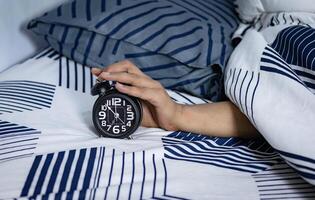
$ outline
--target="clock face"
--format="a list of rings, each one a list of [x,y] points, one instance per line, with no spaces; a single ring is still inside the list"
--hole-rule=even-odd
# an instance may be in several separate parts
[[[94,106],[93,113],[93,121],[96,127],[102,136],[108,137],[123,138],[128,136],[136,130],[140,124],[141,120],[141,108],[139,102],[135,98],[119,93],[114,92],[109,94],[102,96],[98,99]]]

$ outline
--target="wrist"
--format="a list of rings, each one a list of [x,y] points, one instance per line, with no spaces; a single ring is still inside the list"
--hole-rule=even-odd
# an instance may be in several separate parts
[[[182,124],[184,121],[184,117],[185,117],[184,113],[185,105],[181,104],[175,103],[175,114],[173,120],[173,125],[176,130],[182,130]]]

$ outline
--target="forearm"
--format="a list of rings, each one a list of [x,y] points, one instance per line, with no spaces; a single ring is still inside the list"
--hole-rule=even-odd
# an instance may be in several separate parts
[[[180,111],[175,122],[177,129],[190,132],[199,133],[206,135],[212,136],[227,137],[234,137],[251,138],[256,137],[259,135],[257,131],[246,117],[235,105],[228,101],[224,102],[216,103],[201,104],[197,105],[180,105]]]

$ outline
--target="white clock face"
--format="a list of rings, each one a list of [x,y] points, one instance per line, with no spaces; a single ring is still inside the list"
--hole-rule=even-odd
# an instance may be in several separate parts
[[[103,97],[101,103],[97,107],[94,114],[97,119],[98,123],[98,127],[104,132],[113,136],[117,136],[126,134],[135,129],[135,126],[139,126],[139,108],[137,112],[135,103],[128,98],[124,98],[124,95],[111,94],[110,95]]]

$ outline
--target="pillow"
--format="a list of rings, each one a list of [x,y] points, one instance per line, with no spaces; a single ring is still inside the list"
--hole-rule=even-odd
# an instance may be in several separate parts
[[[262,34],[254,30],[247,32],[243,39],[232,54],[225,73],[225,84],[226,94],[232,102],[233,101],[271,145],[275,148],[286,161],[291,166],[306,180],[312,184],[315,184],[315,122],[315,29],[305,26],[291,26],[279,32],[272,43],[268,44]]]
[[[302,0],[298,1],[294,0],[236,0],[237,8],[240,18],[246,22],[253,22],[260,14],[265,13],[290,12],[315,12],[315,5],[313,0]]]
[[[95,0],[74,0],[59,7],[30,22],[29,27],[35,33],[45,38],[52,47],[64,55],[87,66],[99,66],[103,67],[123,59],[131,59],[136,65],[153,78],[160,81],[166,88],[181,90],[199,96],[205,97],[217,102],[222,96],[222,71],[231,52],[231,35],[238,25],[238,20],[234,10],[234,0],[219,1],[215,0],[198,0],[194,1],[184,0],[119,0],[115,1]]]

